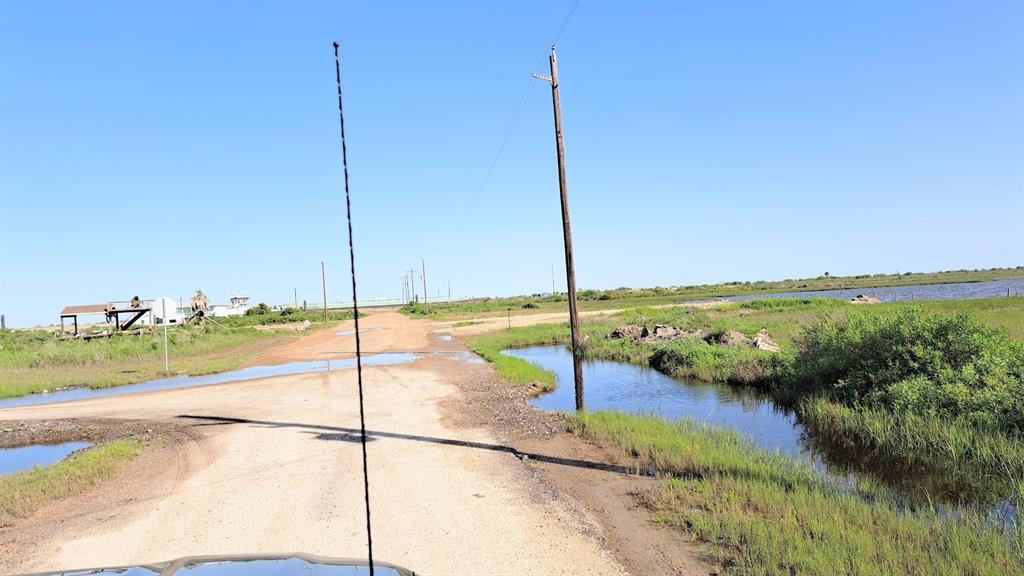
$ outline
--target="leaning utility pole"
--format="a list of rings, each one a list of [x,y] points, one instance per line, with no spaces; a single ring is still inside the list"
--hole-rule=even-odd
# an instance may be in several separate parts
[[[425,267],[425,259],[421,260],[422,266],[422,277],[424,298],[423,304],[426,309],[428,299],[427,294],[427,287]]]
[[[324,304],[324,321],[326,322],[328,319],[327,294],[326,289],[326,282],[324,262],[321,262],[322,272],[323,298]]]
[[[552,47],[549,59],[551,77],[534,74],[535,78],[545,80],[551,85],[552,93],[556,145],[565,254],[573,362],[574,366],[575,402],[577,411],[584,409],[584,395],[581,357],[582,353],[577,308],[576,288],[571,229],[566,178],[562,124],[560,106],[558,72],[555,46]]]

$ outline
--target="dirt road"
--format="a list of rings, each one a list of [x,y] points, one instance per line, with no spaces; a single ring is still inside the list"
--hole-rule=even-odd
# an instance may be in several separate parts
[[[0,571],[10,572],[138,563],[188,555],[302,551],[329,556],[366,557],[355,369],[347,369],[192,388],[93,399],[68,403],[0,410],[0,419],[108,418],[156,420],[185,426],[187,439],[139,458],[132,472],[81,497],[55,504],[0,534]],[[584,508],[545,482],[483,428],[456,423],[449,413],[460,403],[459,379],[482,377],[491,371],[487,365],[466,364],[459,345],[430,334],[436,324],[379,311],[364,321],[363,345],[366,352],[418,352],[420,359],[409,363],[365,368],[365,378],[375,557],[428,574],[617,574],[623,571],[605,543],[603,530]],[[351,358],[355,339],[328,331],[316,333],[266,354],[264,363]]]

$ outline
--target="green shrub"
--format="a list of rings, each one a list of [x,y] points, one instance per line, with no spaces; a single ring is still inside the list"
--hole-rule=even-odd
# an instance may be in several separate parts
[[[267,314],[271,311],[268,305],[264,303],[260,303],[256,306],[248,309],[245,313],[246,316],[263,315]]]
[[[1024,433],[1024,343],[1012,340],[1005,332],[987,327],[969,315],[928,312],[918,307],[905,307],[888,314],[861,313],[823,318],[808,327],[799,344],[792,373],[785,384],[787,394],[796,397],[820,393],[843,404],[885,407],[904,412],[920,412],[963,419],[978,426]]]

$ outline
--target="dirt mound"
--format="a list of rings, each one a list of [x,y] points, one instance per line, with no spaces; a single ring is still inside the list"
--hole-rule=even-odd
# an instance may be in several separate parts
[[[625,325],[617,328],[605,336],[609,339],[616,339],[629,338],[638,343],[649,343],[669,341],[681,338],[703,338],[706,334],[701,330],[693,330],[683,331],[671,326],[658,324],[654,326],[653,331],[646,326],[630,325]]]
[[[635,340],[647,336],[649,333],[646,327],[635,325],[625,325],[615,329],[605,336],[608,339],[616,339],[629,338]]]
[[[736,331],[728,331],[717,335],[714,339],[714,343],[720,346],[728,347],[743,346],[748,346],[752,345],[751,340],[741,333]]]
[[[767,350],[773,352],[778,352],[780,349],[779,345],[771,338],[765,329],[761,329],[756,336],[752,344],[756,349]]]

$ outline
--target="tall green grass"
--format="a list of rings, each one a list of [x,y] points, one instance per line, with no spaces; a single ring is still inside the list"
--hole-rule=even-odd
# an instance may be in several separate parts
[[[882,461],[899,462],[900,469],[914,471],[918,476],[939,478],[957,484],[956,490],[959,494],[982,501],[993,502],[1017,497],[1020,489],[1024,487],[1024,444],[1019,437],[995,430],[980,430],[961,419],[940,418],[932,414],[843,406],[819,397],[802,400],[797,411],[801,422],[817,439],[843,446],[856,446],[858,452],[872,454]],[[1016,503],[1024,506],[1024,499]]]
[[[91,447],[51,466],[41,467],[15,474],[0,476],[0,528],[11,525],[15,520],[29,516],[44,505],[52,501],[81,493],[102,481],[112,477],[122,471],[130,460],[136,457],[142,449],[142,444],[134,440],[118,440],[112,442]]]
[[[952,516],[928,509],[908,510],[868,485],[844,489],[815,474],[805,463],[761,451],[740,434],[687,421],[672,423],[656,418],[601,412],[576,414],[570,425],[574,433],[616,450],[635,460],[639,467],[652,468],[667,477],[650,503],[661,522],[685,531],[709,545],[717,561],[731,574],[764,576],[780,574],[823,575],[901,575],[905,574],[996,575],[1024,574],[1024,533],[1019,526],[1008,530],[986,520],[982,514],[967,510]]]

